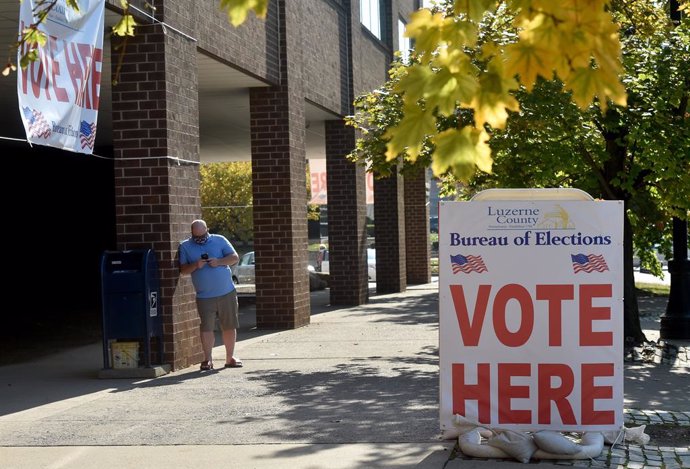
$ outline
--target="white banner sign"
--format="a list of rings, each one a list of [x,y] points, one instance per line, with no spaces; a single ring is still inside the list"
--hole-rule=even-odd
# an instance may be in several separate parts
[[[467,202],[441,202],[439,214],[440,363],[440,421],[442,430],[453,429],[454,414],[461,415],[484,426],[518,430],[548,429],[562,431],[611,430],[623,427],[623,202],[605,201],[484,200]]]
[[[309,159],[311,198],[309,204],[327,205],[327,184],[326,159]],[[366,204],[374,204],[373,179],[373,173],[366,172]]]
[[[39,60],[30,63],[26,69],[19,68],[17,86],[20,112],[29,142],[82,153],[92,153],[95,141],[103,54],[103,38],[105,2],[101,0],[79,0],[79,13],[66,6],[64,0],[59,0],[39,29],[47,34],[47,43],[39,49]],[[37,2],[33,0],[23,0],[20,9],[19,32],[38,20],[32,15]],[[27,49],[18,50],[18,61]]]

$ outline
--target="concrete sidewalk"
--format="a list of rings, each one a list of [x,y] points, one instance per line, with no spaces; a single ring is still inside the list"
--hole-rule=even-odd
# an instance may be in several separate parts
[[[455,441],[440,440],[438,417],[438,286],[434,283],[411,287],[403,294],[373,295],[368,305],[349,308],[330,307],[327,290],[312,293],[312,323],[296,330],[276,332],[253,330],[253,305],[243,305],[237,354],[244,362],[244,368],[199,372],[198,365],[150,380],[95,378],[102,365],[102,350],[100,342],[26,364],[0,367],[0,467],[4,469],[52,468],[105,469],[221,467],[226,468],[462,468],[519,467],[517,462],[464,459],[454,453]],[[626,410],[638,409],[638,419],[665,410],[690,423],[688,368],[626,363]],[[224,360],[223,347],[214,348],[214,362],[221,367]],[[683,451],[672,448],[673,458],[678,462]],[[582,465],[572,461],[562,461],[558,465]],[[540,462],[540,467],[556,467],[549,462]]]

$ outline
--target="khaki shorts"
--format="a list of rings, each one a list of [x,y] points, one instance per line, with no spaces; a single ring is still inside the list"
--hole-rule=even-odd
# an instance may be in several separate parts
[[[212,332],[215,328],[215,320],[217,316],[221,327],[222,331],[239,328],[237,291],[232,291],[226,295],[213,298],[197,298],[196,301],[198,313],[201,321],[200,329],[204,332]]]

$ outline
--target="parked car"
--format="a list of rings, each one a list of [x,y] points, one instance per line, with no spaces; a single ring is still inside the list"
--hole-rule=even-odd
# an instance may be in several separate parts
[[[327,250],[321,250],[320,253],[321,258],[319,263],[320,271],[319,269],[320,272],[328,274],[329,272],[329,262],[330,258],[329,251]]]
[[[376,250],[372,248],[367,248],[367,264],[368,280],[373,282],[376,281]],[[321,273],[329,273],[329,251],[325,251],[321,265]]]
[[[368,274],[368,278],[371,282],[376,281],[376,250],[372,248],[368,248],[367,251]]]
[[[253,250],[243,255],[237,265],[231,266],[232,274],[232,279],[235,284],[255,284],[255,254]]]
[[[243,284],[255,284],[255,251],[250,251],[243,255],[237,265],[231,266],[232,274],[232,280],[236,285]],[[308,272],[314,272],[314,267],[308,264]]]

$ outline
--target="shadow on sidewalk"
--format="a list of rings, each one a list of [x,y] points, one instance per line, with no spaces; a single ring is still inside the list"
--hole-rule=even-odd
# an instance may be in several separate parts
[[[242,370],[220,370],[202,373],[195,367],[150,380],[100,380],[95,377],[102,357],[100,344],[95,344],[31,362],[32,374],[22,373],[18,364],[0,368],[0,416],[25,411],[23,415],[13,415],[8,422],[26,422],[31,428],[40,426],[50,439],[39,443],[34,431],[5,436],[12,446],[33,445],[67,446],[83,444],[87,439],[92,445],[147,445],[152,438],[157,445],[204,444],[215,440],[230,444],[241,444],[247,441],[321,444],[365,441],[374,443],[438,441],[438,349],[435,341],[437,325],[436,291],[430,290],[417,295],[373,298],[366,308],[332,308],[336,314],[314,320],[314,333],[327,331],[331,339],[349,324],[348,348],[318,347],[309,328],[302,328],[274,340],[250,342],[244,348],[256,357]],[[381,336],[367,333],[367,325],[386,323]],[[288,457],[301,449],[284,447],[276,449],[277,457]],[[410,346],[398,345],[390,334],[412,338]],[[66,422],[75,422],[74,432],[59,431]],[[283,356],[271,354],[272,350],[285,351],[288,345],[292,353]],[[130,422],[127,431],[115,431],[122,423]],[[155,432],[143,422],[156,422]],[[417,325],[413,332],[406,326],[413,323]],[[105,393],[119,397],[103,399]]]
[[[102,391],[115,392],[127,391],[140,386],[141,378],[99,379],[96,374],[103,368],[102,330],[100,320],[94,320],[94,314],[85,312],[78,315],[69,323],[57,321],[43,324],[37,329],[27,329],[25,334],[16,333],[9,337],[4,337],[0,342],[0,415],[19,412],[50,403],[77,398]],[[277,330],[256,330],[255,302],[245,298],[240,301],[240,327],[238,331],[238,342],[277,333]],[[329,293],[329,289],[311,292],[312,316],[345,308],[342,306],[331,306]],[[398,310],[394,316],[382,320],[409,323],[422,321],[434,327],[437,322],[436,314],[409,315]],[[176,374],[174,380],[178,382],[203,378],[197,367],[192,367],[188,373]],[[157,379],[146,385],[152,386],[176,384],[172,381]],[[216,333],[216,346],[221,345],[220,331]],[[379,301],[372,290],[371,302],[375,304]],[[381,301],[381,310],[386,310],[385,301]]]

